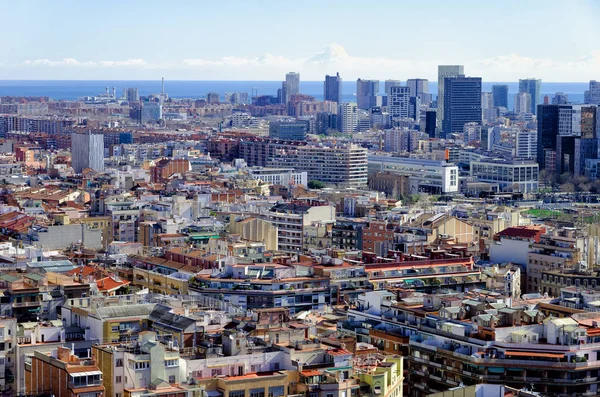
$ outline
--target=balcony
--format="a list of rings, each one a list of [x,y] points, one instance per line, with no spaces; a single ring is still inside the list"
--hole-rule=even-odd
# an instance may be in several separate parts
[[[12,306],[14,307],[12,308],[23,307],[31,307],[40,306],[42,302],[40,301],[26,301],[22,302],[13,302]]]

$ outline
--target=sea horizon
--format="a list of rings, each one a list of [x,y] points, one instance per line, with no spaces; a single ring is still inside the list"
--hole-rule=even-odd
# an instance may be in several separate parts
[[[113,86],[116,88],[117,96],[121,96],[125,88],[138,88],[139,95],[144,96],[161,92],[161,80],[110,80],[100,79],[96,80],[82,79],[60,80],[53,79],[45,80],[34,79],[22,80],[15,80],[5,79],[0,81],[0,96],[25,97],[46,97],[56,100],[75,100],[87,96],[94,96],[104,93],[107,86],[112,93]],[[178,99],[184,98],[197,99],[205,98],[209,92],[217,92],[224,100],[224,94],[231,92],[247,92],[249,96],[258,95],[277,95],[277,91],[281,86],[281,80],[165,80],[165,91],[170,97]],[[583,103],[585,90],[589,88],[589,82],[546,82],[542,81],[541,90],[542,101],[547,94],[551,99],[556,92],[562,92],[568,95],[569,99],[572,103]],[[317,100],[323,100],[323,80],[300,80],[300,92],[313,97]],[[514,96],[518,91],[518,82],[502,82],[482,81],[482,91],[487,92],[491,91],[491,87],[496,84],[506,84],[509,88],[509,109],[513,106]],[[342,102],[355,102],[356,81],[352,80],[342,82]],[[437,96],[437,81],[429,80],[429,90],[434,100]],[[380,80],[380,93],[383,94],[385,80]],[[404,84],[407,80],[401,80]]]

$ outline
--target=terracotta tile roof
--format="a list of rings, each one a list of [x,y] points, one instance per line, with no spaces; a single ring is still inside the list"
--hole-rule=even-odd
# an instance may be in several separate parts
[[[96,283],[99,291],[106,292],[110,292],[117,289],[121,287],[129,284],[129,282],[127,281],[118,281],[114,279],[111,277],[107,277],[97,280]]]

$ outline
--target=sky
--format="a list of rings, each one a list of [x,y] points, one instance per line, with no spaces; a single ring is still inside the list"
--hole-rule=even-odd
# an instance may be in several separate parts
[[[159,0],[108,0],[96,1],[64,0],[1,0],[3,41],[0,47],[0,79],[91,79],[144,80],[162,77],[171,80],[283,80],[286,72],[297,71],[303,80],[322,80],[324,75],[339,72],[345,80],[428,78],[436,81],[438,64],[464,64],[466,75],[482,77],[485,81],[515,81],[520,78],[535,77],[545,81],[570,82],[600,79],[600,0],[515,0],[493,1],[469,0],[456,1],[438,0],[419,1],[399,0],[360,1],[350,0],[221,0],[215,1],[181,0],[174,2]]]

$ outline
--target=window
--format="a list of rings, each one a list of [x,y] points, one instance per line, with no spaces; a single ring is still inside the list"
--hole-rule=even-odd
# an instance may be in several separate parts
[[[136,362],[135,365],[135,369],[138,370],[149,369],[150,367],[150,362],[148,361],[143,361],[141,362]]]
[[[169,375],[169,379],[168,380],[170,384],[172,384],[176,383],[176,380],[175,375]]]
[[[116,361],[115,366],[118,367],[123,367],[123,360],[121,359],[116,359]]]
[[[265,389],[263,388],[258,388],[254,389],[250,389],[250,397],[265,397]]]
[[[211,375],[212,377],[222,375],[222,369],[220,368],[213,368],[211,371]]]
[[[120,376],[116,376],[116,378],[115,382],[117,383],[121,383],[122,381],[122,377]]]
[[[284,386],[272,386],[274,387],[269,387],[268,393],[268,397],[279,397],[284,396]]]
[[[176,359],[169,359],[165,360],[165,366],[168,367],[174,367],[178,366],[178,360]]]
[[[228,394],[228,397],[245,397],[245,390],[238,390],[234,391],[230,391]]]

